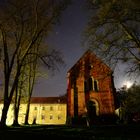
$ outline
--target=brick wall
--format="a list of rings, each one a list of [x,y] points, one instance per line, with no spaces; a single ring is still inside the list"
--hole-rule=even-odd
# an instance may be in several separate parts
[[[114,100],[113,95],[115,90],[114,85],[112,78],[112,73],[111,69],[91,52],[87,51],[79,60],[68,72],[68,87],[67,91],[68,103],[67,101],[68,107],[68,117],[72,117],[83,116],[87,113],[87,106],[86,106],[89,101],[93,101],[95,106],[96,106],[96,115],[106,114],[110,114],[114,113]]]

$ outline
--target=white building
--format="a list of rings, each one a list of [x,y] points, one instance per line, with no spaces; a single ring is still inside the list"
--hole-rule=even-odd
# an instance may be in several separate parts
[[[37,124],[65,124],[66,122],[67,109],[66,100],[65,98],[57,97],[32,97],[31,100],[29,115],[29,121],[28,119],[29,124],[33,124],[34,120],[36,123]],[[20,105],[19,115],[18,120],[19,124],[24,124],[26,111],[27,105],[28,104],[22,103]],[[7,125],[11,125],[13,124],[14,110],[14,104],[11,104],[8,111],[6,123]],[[2,112],[3,104],[4,103],[0,102],[0,119]]]

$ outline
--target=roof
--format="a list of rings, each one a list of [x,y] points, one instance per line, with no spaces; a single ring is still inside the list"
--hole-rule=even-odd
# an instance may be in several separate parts
[[[66,102],[66,97],[64,96],[60,97],[31,97],[31,99],[30,103],[33,104],[54,104],[58,103],[61,104],[65,104]],[[0,103],[3,103],[3,99],[0,99]]]
[[[105,67],[106,65],[106,69],[107,67],[109,71],[112,71],[110,67],[105,63],[103,62],[101,58],[97,57],[94,52],[88,49],[79,59],[68,71],[67,73],[71,72],[80,62],[80,61],[84,60],[88,55],[89,58],[89,56],[93,58],[94,60],[95,58],[95,62],[97,60],[101,62],[99,63],[102,63]]]
[[[50,103],[48,104],[60,103],[61,104],[66,103],[66,98],[62,97],[32,97],[31,99],[31,103],[39,103],[43,104]]]

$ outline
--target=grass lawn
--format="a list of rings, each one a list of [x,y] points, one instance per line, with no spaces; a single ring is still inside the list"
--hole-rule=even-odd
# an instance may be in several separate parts
[[[63,139],[67,140],[69,139],[74,140],[72,139],[83,140],[140,140],[140,129],[139,131],[140,125],[101,125],[95,126],[88,128],[89,127],[71,126],[62,125],[57,126],[47,125],[41,125],[14,127],[9,127],[5,129],[0,129],[0,140],[20,140],[24,139],[25,140],[32,139],[37,140],[58,139]]]

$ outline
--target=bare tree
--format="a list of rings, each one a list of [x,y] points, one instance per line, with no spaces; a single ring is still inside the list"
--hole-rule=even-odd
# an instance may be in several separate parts
[[[6,118],[8,109],[15,91],[18,84],[19,80],[18,80],[22,72],[22,68],[25,67],[28,56],[31,55],[31,50],[37,45],[39,49],[39,52],[41,52],[40,48],[41,44],[46,38],[49,33],[52,29],[53,26],[58,20],[62,11],[66,8],[66,5],[70,2],[66,0],[31,0],[6,0],[2,2],[4,3],[0,3],[0,41],[1,57],[3,61],[0,62],[3,64],[4,78],[4,105],[2,113],[1,124],[0,122],[1,127],[6,126]],[[19,59],[17,59],[17,56],[19,56]]]
[[[87,45],[92,49],[100,56],[105,59],[108,63],[116,65],[119,62],[127,62],[128,65],[127,70],[128,73],[138,73],[139,75],[140,69],[140,1],[138,0],[99,0],[87,0],[88,2],[88,8],[92,11],[90,11],[92,16],[91,16],[86,29],[85,28],[84,37],[84,41],[85,45]]]

